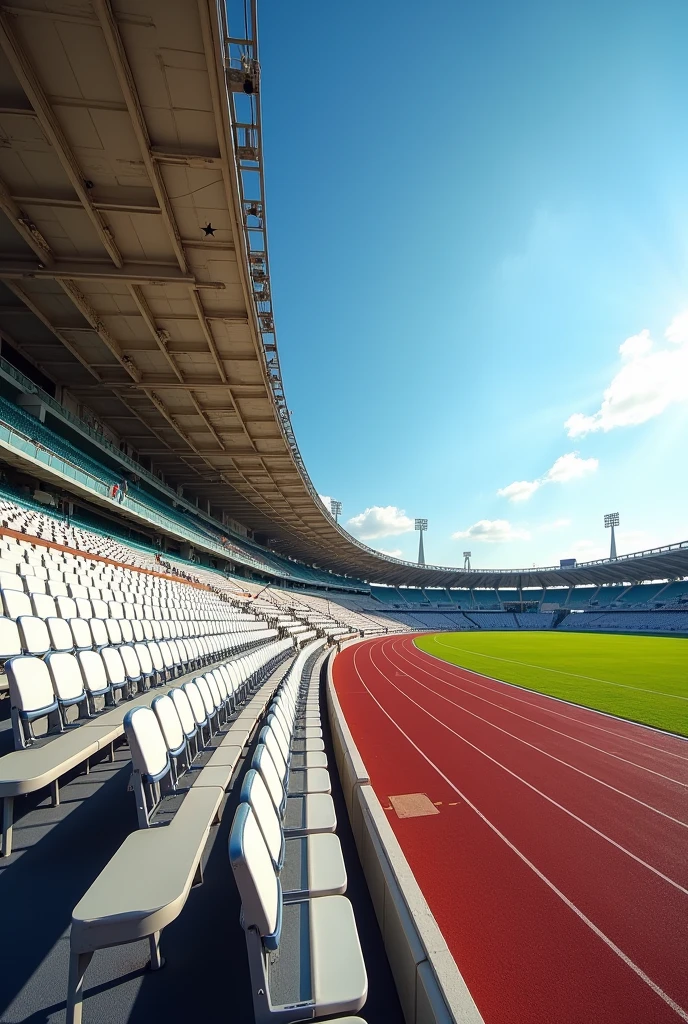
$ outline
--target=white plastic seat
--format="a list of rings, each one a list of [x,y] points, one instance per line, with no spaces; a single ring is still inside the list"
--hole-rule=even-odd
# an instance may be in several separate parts
[[[141,674],[145,682],[147,688],[150,684],[150,680],[154,677],[155,673],[150,652],[146,643],[134,643],[134,650],[139,662]]]
[[[30,597],[22,591],[14,589],[2,589],[2,599],[5,613],[9,618],[16,619],[21,615],[33,615],[33,610]]]
[[[88,622],[92,637],[94,648],[101,648],[109,645],[109,638],[107,629],[104,620],[93,616]]]
[[[118,620],[122,637],[122,642],[126,644],[130,644],[134,642],[134,636],[130,621],[124,618]]]
[[[79,717],[90,717],[90,709],[81,669],[75,656],[70,652],[53,652],[47,656],[46,662],[52,681],[54,691],[62,713],[63,723],[66,724],[66,708],[75,705],[79,705]]]
[[[44,620],[35,616],[18,616],[17,623],[24,653],[29,655],[42,656],[48,653],[51,649],[50,635]]]
[[[46,624],[50,635],[52,649],[55,651],[72,651],[74,647],[74,641],[71,629],[69,624],[66,620],[56,617],[51,617],[46,620]]]
[[[91,650],[82,650],[77,652],[76,656],[81,669],[85,688],[89,696],[91,710],[95,712],[95,698],[104,697],[106,705],[114,703],[113,690],[109,682],[101,654]]]
[[[192,756],[195,756],[198,752],[198,727],[196,721],[188,696],[182,687],[177,687],[168,691],[168,694],[175,705],[184,734],[189,745]]]
[[[55,601],[53,597],[44,593],[31,593],[31,602],[34,614],[43,619],[56,615],[56,608]]]
[[[46,594],[46,583],[44,579],[36,576],[31,576],[26,578],[25,583],[25,591],[29,594]]]
[[[18,574],[10,572],[0,572],[0,589],[3,591],[15,591],[24,592],[24,581]]]
[[[18,656],[22,653],[22,647],[16,622],[9,618],[0,615],[0,661],[4,661],[10,658]]]
[[[229,840],[229,858],[242,901],[241,919],[246,936],[256,1024],[266,1024],[270,1021],[288,1022],[360,1010],[367,996],[367,977],[351,905],[345,896],[336,895],[285,903],[273,862],[251,805],[243,801],[236,812]],[[283,970],[282,964],[288,964],[291,969]],[[280,956],[269,955],[279,950]],[[286,948],[281,948],[283,937]]]
[[[82,618],[75,617],[69,619],[69,625],[72,632],[74,648],[78,650],[87,650],[91,649],[93,645],[92,636],[88,621]]]
[[[6,671],[9,683],[10,695],[10,710],[15,748],[22,749],[34,742],[36,738],[33,732],[33,722],[42,719],[46,719],[48,730],[62,731],[63,727],[58,704],[46,664],[38,658],[21,655],[6,662]]]
[[[58,613],[61,617],[69,620],[78,616],[76,603],[73,599],[60,595],[56,597],[56,602]]]
[[[123,644],[118,649],[122,658],[128,677],[131,683],[137,686],[141,681],[142,677],[141,672],[141,667],[134,647],[128,644]]]
[[[103,663],[109,684],[113,692],[122,694],[130,691],[130,683],[119,648],[107,646],[102,648],[99,652]]]
[[[47,592],[55,598],[62,597],[68,597],[68,590],[67,586],[61,579],[62,573],[57,574],[56,572],[55,577],[50,578],[47,584]]]
[[[205,704],[199,688],[194,681],[183,683],[181,688],[188,698],[201,739],[204,739],[204,730],[207,730],[208,735],[208,739],[210,739],[211,726],[205,708]]]
[[[176,768],[176,758],[183,758],[183,767],[188,768],[191,760],[189,753],[187,741],[177,709],[171,697],[165,694],[161,694],[154,699],[151,706],[157,718],[167,746],[169,757],[175,759],[174,764]]]
[[[110,645],[118,645],[122,643],[122,634],[119,621],[115,619],[106,618],[104,621],[107,631]]]
[[[342,894],[347,890],[347,876],[339,838],[333,833],[317,833],[296,838],[285,839],[278,815],[261,775],[254,769],[250,769],[245,776],[239,800],[250,803],[271,856],[275,870],[279,872],[284,898],[288,900],[327,895]]]
[[[126,737],[130,747],[132,763],[132,780],[136,797],[138,822],[140,828],[150,828],[150,817],[161,796],[174,788],[174,780],[171,770],[171,763],[165,739],[157,717],[152,708],[136,707],[127,711],[123,722]]]

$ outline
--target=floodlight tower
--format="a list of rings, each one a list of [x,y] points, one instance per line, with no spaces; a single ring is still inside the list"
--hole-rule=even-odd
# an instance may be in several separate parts
[[[471,570],[470,558],[471,560],[471,551],[463,551],[464,563],[464,570]]]
[[[428,528],[428,520],[424,518],[415,518],[415,530],[420,533],[419,543],[418,564],[421,565],[425,565],[425,561],[423,539],[423,534]]]
[[[615,536],[615,527],[619,527],[619,513],[606,514],[604,517],[604,526],[611,529],[611,537],[610,560],[616,560],[617,556]]]
[[[332,499],[330,501],[330,507],[332,516],[335,518],[335,522],[338,522],[338,517],[342,510],[342,502]]]

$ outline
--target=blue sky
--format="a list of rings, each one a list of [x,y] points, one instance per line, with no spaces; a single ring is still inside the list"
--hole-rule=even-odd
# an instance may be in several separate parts
[[[474,567],[513,567],[603,556],[609,545],[601,520],[608,510],[621,513],[620,552],[688,538],[688,316],[688,256],[687,5],[669,0],[584,0],[575,5],[545,0],[486,0],[481,4],[407,0],[330,2],[262,0],[260,14],[263,114],[272,282],[281,358],[295,431],[313,482],[321,494],[343,501],[343,523],[371,546],[414,559],[418,537],[407,527],[414,516],[427,516],[426,560],[440,564],[462,564],[462,550],[472,549]]]

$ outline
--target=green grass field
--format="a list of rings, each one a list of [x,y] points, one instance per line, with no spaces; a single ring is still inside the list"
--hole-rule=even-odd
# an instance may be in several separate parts
[[[449,662],[510,683],[688,736],[688,639],[600,634],[580,634],[549,632],[485,632],[448,633],[418,637],[415,642],[420,649]]]

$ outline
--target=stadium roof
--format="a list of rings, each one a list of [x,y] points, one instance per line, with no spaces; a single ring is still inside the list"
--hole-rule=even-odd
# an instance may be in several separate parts
[[[276,550],[321,567],[376,582],[432,586],[546,585],[688,575],[688,551],[685,546],[570,570],[527,570],[499,573],[416,566],[382,556],[347,535],[322,507],[299,454],[285,399],[274,330],[265,218],[255,2],[251,4],[247,24],[227,25],[225,2],[210,0],[15,0],[0,8],[0,335],[52,380],[86,406],[177,486],[251,529]]]

